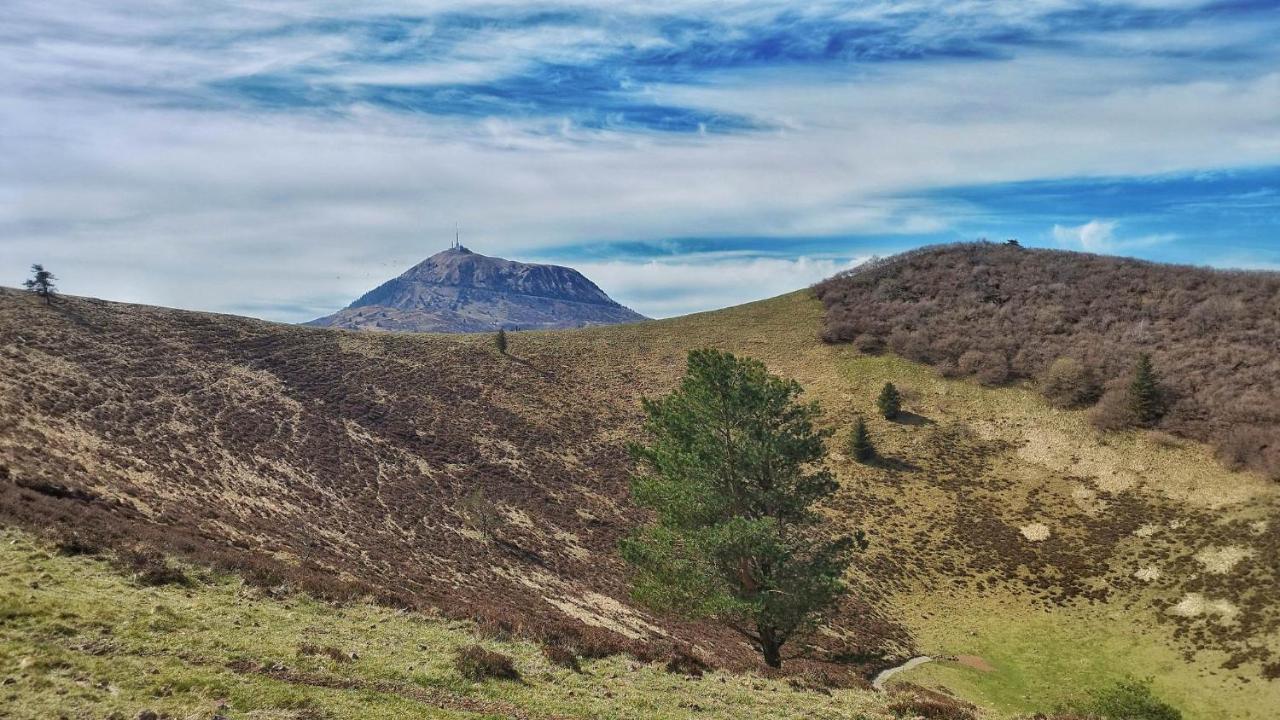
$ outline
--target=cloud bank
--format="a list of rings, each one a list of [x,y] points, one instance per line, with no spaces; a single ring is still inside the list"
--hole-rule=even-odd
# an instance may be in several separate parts
[[[499,3],[347,1],[164,3],[13,0],[0,14],[0,264],[15,285],[31,261],[54,267],[68,292],[296,321],[325,314],[446,244],[457,221],[469,246],[489,254],[536,258],[553,253],[644,313],[657,316],[713,307],[798,287],[865,254],[932,241],[1014,232],[1031,241],[1105,251],[1159,251],[1179,260],[1195,253],[1182,233],[1154,220],[1181,212],[1150,196],[1136,218],[1096,196],[1060,192],[1051,209],[1022,207],[1063,188],[1093,192],[1092,178],[1119,178],[1126,197],[1142,197],[1143,186],[1182,191],[1166,178],[1197,178],[1222,192],[1198,195],[1227,223],[1229,203],[1261,203],[1260,218],[1275,207],[1275,173],[1250,171],[1280,165],[1280,21],[1270,3],[1232,2],[829,2]],[[1243,229],[1231,256],[1258,263],[1274,262],[1275,228],[1260,221]],[[669,257],[660,245],[671,238],[699,238],[721,251],[746,236],[768,239],[748,253]],[[601,256],[624,243],[640,243],[650,255]]]

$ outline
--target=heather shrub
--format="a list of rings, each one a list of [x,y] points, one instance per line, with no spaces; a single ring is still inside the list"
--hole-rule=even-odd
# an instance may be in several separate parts
[[[827,328],[846,327],[852,335],[824,334],[830,341],[874,345],[878,340],[903,358],[934,364],[946,375],[970,375],[987,384],[1028,379],[1038,380],[1053,404],[1081,408],[1100,395],[1099,380],[1115,380],[1125,385],[1137,379],[1133,362],[1143,353],[1150,352],[1150,379],[1110,397],[1095,413],[1102,427],[1154,426],[1195,440],[1230,442],[1219,454],[1238,467],[1272,467],[1270,445],[1226,437],[1223,429],[1243,426],[1280,427],[1280,273],[1231,271],[1156,264],[1131,259],[983,243],[966,243],[921,249],[869,262],[819,283],[813,290],[825,307]],[[1091,383],[1069,365],[1054,367],[1060,358],[1073,358],[1096,379]],[[997,354],[1007,359],[1007,380],[1001,380]],[[1116,403],[1132,401],[1138,405],[1126,410]]]
[[[1280,480],[1280,428],[1255,426],[1237,426],[1225,431],[1218,439],[1217,456],[1228,468],[1236,470],[1251,470],[1262,474],[1272,479]]]
[[[462,677],[475,681],[482,681],[487,679],[520,680],[520,675],[510,657],[501,653],[490,651],[478,645],[471,645],[458,650],[455,659],[455,668]]]
[[[1040,380],[1040,391],[1051,404],[1060,408],[1077,408],[1089,405],[1096,401],[1101,393],[1101,389],[1094,374],[1077,359],[1064,357],[1056,359],[1045,371]]]
[[[544,644],[541,648],[542,654],[546,659],[554,664],[576,672],[581,672],[582,670],[578,657],[571,649],[560,644]]]
[[[1133,413],[1133,406],[1129,399],[1127,388],[1123,387],[1112,386],[1105,391],[1090,413],[1090,420],[1094,426],[1101,430],[1110,431],[1123,430],[1137,426],[1137,420]]]

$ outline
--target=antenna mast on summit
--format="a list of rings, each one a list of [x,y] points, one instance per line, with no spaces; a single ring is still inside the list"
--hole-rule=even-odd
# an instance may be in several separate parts
[[[452,246],[453,249],[457,249],[460,245],[460,227],[458,223],[455,223],[455,239]]]

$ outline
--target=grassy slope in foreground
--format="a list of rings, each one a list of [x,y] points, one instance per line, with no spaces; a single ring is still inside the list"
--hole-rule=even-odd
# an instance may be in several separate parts
[[[472,625],[357,603],[339,607],[300,597],[270,598],[228,576],[203,576],[188,586],[143,587],[131,581],[100,559],[58,556],[20,532],[0,531],[0,658],[0,716],[17,719],[58,717],[133,718],[146,709],[174,718],[208,718],[214,715],[261,720],[340,718],[477,718],[481,717],[664,718],[887,718],[890,698],[863,690],[835,690],[828,694],[794,689],[784,681],[715,672],[698,679],[665,672],[660,664],[645,665],[619,656],[585,663],[581,674],[553,665],[532,644],[479,638]],[[452,666],[455,649],[477,642],[513,656],[523,681],[464,681]],[[350,662],[299,652],[306,643],[356,654]]]

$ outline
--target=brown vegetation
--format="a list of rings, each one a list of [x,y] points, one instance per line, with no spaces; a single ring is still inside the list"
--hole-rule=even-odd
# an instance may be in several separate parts
[[[1097,398],[1097,381],[1111,386],[1095,416],[1107,428],[1133,425],[1123,398],[1136,360],[1148,352],[1170,395],[1159,428],[1218,445],[1226,462],[1280,477],[1280,274],[1218,270],[1157,264],[1122,258],[978,243],[924,249],[863,265],[815,286],[827,312],[824,338],[831,342],[852,342],[865,349],[885,345],[895,353],[994,385],[1013,379],[1039,380],[1052,403],[1077,408]]]
[[[520,674],[514,665],[513,659],[504,654],[488,650],[478,645],[470,645],[459,650],[455,658],[455,668],[462,677],[475,681],[481,681],[489,679],[512,680],[520,680]]]

